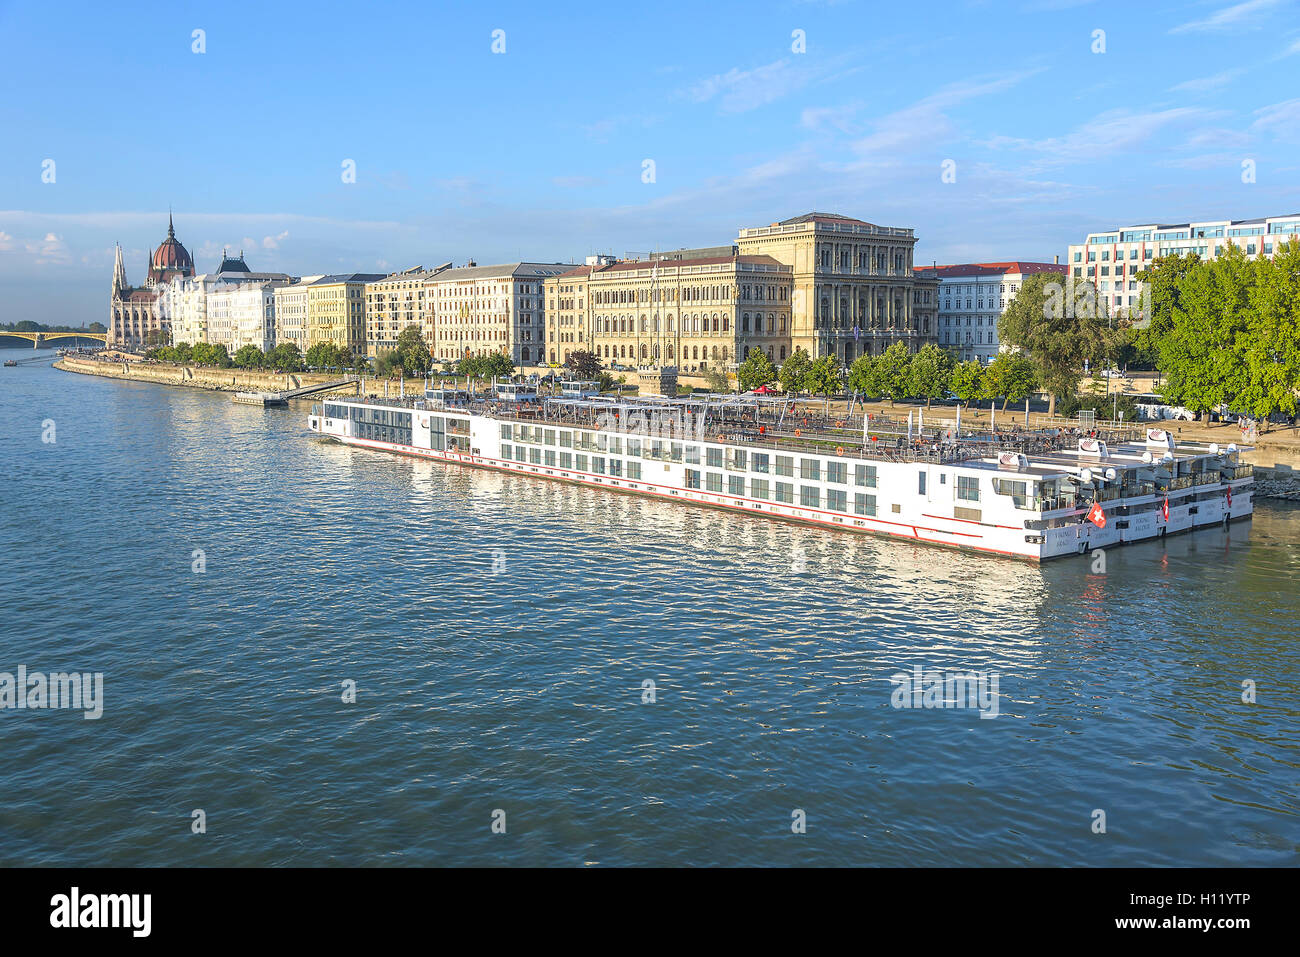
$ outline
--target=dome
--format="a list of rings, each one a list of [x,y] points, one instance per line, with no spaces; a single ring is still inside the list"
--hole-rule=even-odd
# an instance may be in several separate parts
[[[156,281],[166,281],[175,275],[188,276],[194,275],[194,265],[190,253],[175,237],[173,224],[169,215],[169,224],[167,237],[157,248],[151,257],[149,273],[150,278]]]

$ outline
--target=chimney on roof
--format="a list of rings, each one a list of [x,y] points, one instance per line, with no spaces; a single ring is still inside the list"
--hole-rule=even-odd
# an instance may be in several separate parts
[[[1058,254],[1054,256],[1054,264],[1059,264],[1059,254]]]

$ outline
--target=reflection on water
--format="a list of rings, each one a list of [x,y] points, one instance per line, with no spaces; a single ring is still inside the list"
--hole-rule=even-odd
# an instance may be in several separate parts
[[[0,626],[0,668],[103,670],[107,711],[98,723],[67,713],[6,712],[0,862],[161,864],[494,863],[1130,864],[1297,863],[1299,839],[1295,574],[1300,510],[1263,506],[1252,522],[1109,551],[1104,576],[1074,558],[1040,567],[341,447],[304,433],[306,407],[267,411],[233,405],[226,396],[22,368],[0,377],[3,455],[13,474],[0,521],[6,613]],[[999,674],[1000,717],[986,721],[970,710],[892,709],[890,675],[916,667]],[[188,833],[194,807],[208,812],[209,835]],[[493,809],[507,810],[508,835],[489,833]],[[43,419],[59,423],[53,448],[38,441]],[[790,834],[793,809],[807,811],[808,834]],[[1093,810],[1106,810],[1107,834],[1090,832]],[[342,681],[357,682],[357,704],[341,703]],[[1242,681],[1256,682],[1258,702],[1242,703]],[[206,573],[191,572],[193,550],[204,551]],[[654,682],[654,704],[641,704],[646,679]]]

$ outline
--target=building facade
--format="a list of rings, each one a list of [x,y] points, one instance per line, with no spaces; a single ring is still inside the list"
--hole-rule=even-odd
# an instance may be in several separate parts
[[[573,268],[572,264],[515,262],[501,265],[479,266],[473,263],[464,267],[443,269],[425,281],[425,306],[430,320],[425,336],[436,360],[452,362],[462,358],[499,352],[508,355],[518,367],[543,362],[546,319],[543,285],[546,281]]]
[[[848,366],[861,354],[878,355],[894,342],[902,341],[911,352],[936,339],[932,315],[915,312],[914,291],[917,283],[912,260],[916,238],[911,228],[885,227],[840,215],[813,212],[764,227],[741,229],[736,243],[742,255],[767,255],[793,269],[793,289],[791,297],[791,347],[804,349],[812,358],[835,354]]]
[[[254,273],[248,267],[241,252],[237,259],[224,255],[215,272],[183,277],[176,277],[160,289],[160,308],[170,320],[171,344],[228,343],[231,337],[229,329],[223,326],[222,332],[214,336],[210,331],[210,304],[212,295],[243,284],[260,284],[288,281],[291,277],[282,273]]]
[[[733,369],[757,347],[779,364],[791,351],[790,309],[794,269],[766,255],[715,255],[717,248],[704,250],[679,250],[661,257],[633,260],[592,257],[587,264],[547,280],[546,361],[562,365],[572,352],[591,351],[607,366],[634,368],[673,366],[686,373]]]
[[[395,349],[399,335],[407,326],[416,325],[427,342],[432,342],[432,319],[426,304],[426,281],[447,267],[440,267],[436,270],[425,270],[420,266],[366,284],[366,348],[369,356],[376,357],[382,352]]]
[[[306,291],[305,346],[299,347],[304,351],[319,343],[331,343],[341,350],[357,355],[364,355],[366,347],[365,302],[365,284],[385,278],[382,274],[355,273],[323,276],[305,285]]]
[[[171,325],[166,309],[159,306],[159,291],[174,279],[194,276],[194,264],[189,252],[176,238],[170,214],[167,237],[150,255],[143,287],[132,287],[127,280],[121,245],[116,247],[114,271],[110,299],[110,316],[107,324],[106,345],[120,349],[142,350],[158,345],[165,345],[170,341]]]
[[[290,344],[298,348],[299,352],[306,354],[307,343],[308,287],[323,276],[313,275],[294,280],[273,290],[276,321],[276,345]]]
[[[232,356],[242,347],[252,345],[265,352],[275,348],[276,342],[275,291],[287,285],[287,279],[253,282],[224,283],[209,295],[209,342],[214,345],[223,345]]]
[[[1274,255],[1281,245],[1292,238],[1300,238],[1300,213],[1288,215],[1236,221],[1220,220],[1170,224],[1137,225],[1088,234],[1084,242],[1068,246],[1067,262],[1072,278],[1091,280],[1113,314],[1124,315],[1140,306],[1141,289],[1137,274],[1162,256],[1196,254],[1203,259],[1214,259],[1224,254],[1229,243],[1239,245],[1248,258]]]
[[[1066,277],[1067,267],[1063,264],[1013,261],[1002,262],[942,265],[919,268],[916,272],[938,277],[937,314],[938,344],[961,361],[976,359],[985,363],[992,361],[1001,349],[997,328],[998,320],[1014,298],[1025,278],[1036,273],[1051,272]]]

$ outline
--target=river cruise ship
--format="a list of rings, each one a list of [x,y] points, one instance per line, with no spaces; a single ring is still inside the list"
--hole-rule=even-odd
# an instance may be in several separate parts
[[[526,402],[439,388],[417,398],[333,398],[311,409],[310,430],[345,444],[787,520],[1037,561],[1218,525],[1251,516],[1253,475],[1236,446],[1176,444],[1169,431],[1146,428],[970,432],[947,420],[929,428],[870,415],[835,412],[826,404],[755,395],[676,398],[543,397]]]

